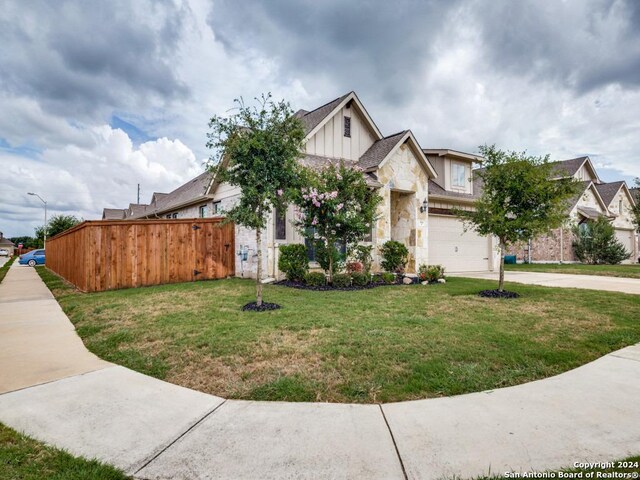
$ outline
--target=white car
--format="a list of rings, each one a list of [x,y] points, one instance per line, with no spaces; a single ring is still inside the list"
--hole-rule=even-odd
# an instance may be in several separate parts
[[[4,249],[0,249],[0,256],[7,256],[7,257],[9,256],[9,252],[8,250],[3,248]]]

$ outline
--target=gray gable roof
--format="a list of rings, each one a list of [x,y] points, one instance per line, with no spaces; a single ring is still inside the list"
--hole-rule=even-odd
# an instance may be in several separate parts
[[[208,198],[206,195],[213,178],[213,174],[209,172],[204,172],[171,192],[163,195],[157,199],[155,206],[147,206],[143,211],[137,210],[131,218],[138,218],[152,216],[173,210],[183,205]]]
[[[304,166],[309,168],[318,169],[326,165],[344,163],[345,166],[350,167],[356,166],[358,163],[351,160],[333,158],[309,154],[307,154],[300,159],[300,163]],[[366,182],[369,187],[376,188],[382,187],[382,185],[374,174],[370,173],[363,173]]]
[[[595,187],[598,192],[604,201],[605,205],[609,206],[615,196],[624,183],[626,182],[622,181],[613,182],[600,184],[596,184]]]
[[[126,210],[124,209],[120,209],[104,208],[102,218],[105,220],[120,220],[125,219],[126,215]]]
[[[377,167],[387,156],[404,136],[409,130],[405,130],[386,137],[375,142],[360,158],[357,165],[366,170]]]
[[[573,176],[577,172],[587,159],[588,157],[584,156],[567,160],[552,162],[558,175],[562,175]]]
[[[305,133],[308,134],[330,114],[346,97],[353,92],[350,92],[337,98],[326,104],[321,106],[316,109],[309,112],[305,110],[299,110],[295,115],[300,118],[305,128]]]

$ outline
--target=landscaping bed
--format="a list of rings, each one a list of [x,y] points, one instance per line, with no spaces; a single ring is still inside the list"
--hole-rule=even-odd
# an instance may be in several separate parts
[[[508,271],[519,271],[549,273],[560,273],[586,275],[595,275],[630,278],[636,278],[640,279],[640,264],[610,265],[567,264],[535,264],[506,264],[504,268]]]
[[[436,289],[413,284],[402,288],[382,288],[347,291],[312,291],[264,284],[264,299],[284,308],[261,313],[243,312],[240,307],[254,300],[255,284],[248,280],[234,279],[168,285],[86,294],[74,290],[46,269],[38,269],[90,350],[104,359],[183,386],[228,398],[263,400],[314,401],[374,403],[453,395],[509,386],[551,376],[578,367],[605,354],[640,341],[640,296],[608,292],[507,284],[506,289],[519,293],[521,298],[499,301],[478,297],[479,290],[495,288],[495,282],[455,277]]]

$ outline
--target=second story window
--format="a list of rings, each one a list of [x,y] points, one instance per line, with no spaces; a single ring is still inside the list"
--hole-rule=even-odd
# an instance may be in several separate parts
[[[199,207],[199,216],[200,218],[204,218],[206,217],[206,213],[207,207],[206,205],[203,205]]]
[[[215,201],[217,202],[213,202],[212,207],[212,213],[215,217],[215,215],[219,215],[222,213],[221,202],[219,201]]]
[[[465,165],[458,163],[452,163],[452,175],[451,184],[453,188],[466,188],[466,170]]]
[[[351,137],[351,118],[346,116],[344,118],[344,136],[347,137]]]

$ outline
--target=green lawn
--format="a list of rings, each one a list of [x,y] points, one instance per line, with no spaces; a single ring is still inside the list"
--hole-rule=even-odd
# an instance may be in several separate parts
[[[73,290],[47,269],[38,269],[90,350],[105,359],[170,382],[228,398],[272,400],[374,403],[453,395],[514,385],[567,371],[617,349],[640,342],[640,296],[585,290],[559,289],[511,284],[509,289],[519,292],[523,298],[512,300],[485,299],[475,295],[480,289],[495,288],[495,282],[452,277],[446,285],[381,287],[370,290],[346,292],[315,292],[265,285],[265,299],[283,305],[281,310],[260,313],[239,311],[241,306],[253,299],[254,284],[247,280],[235,279],[159,286],[88,294]]]
[[[14,256],[1,267],[0,268],[0,282],[2,282],[2,281],[6,275],[10,267],[16,259],[17,257]]]
[[[640,264],[624,265],[598,265],[576,264],[507,264],[504,268],[508,271],[529,271],[534,272],[557,273],[595,275],[634,278],[640,278]]]
[[[75,457],[64,451],[51,447],[20,434],[0,423],[0,477],[4,480],[97,480],[124,480],[130,478],[115,468],[94,460],[90,461],[82,458]]]

